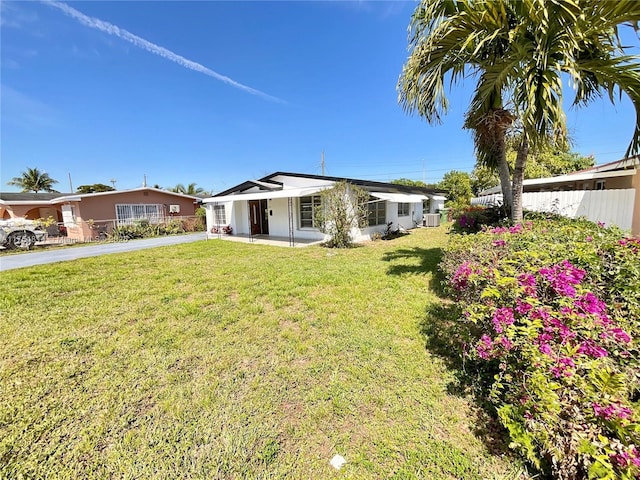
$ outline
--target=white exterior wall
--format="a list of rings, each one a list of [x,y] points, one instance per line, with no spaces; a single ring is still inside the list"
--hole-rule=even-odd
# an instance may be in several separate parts
[[[268,200],[270,214],[269,217],[269,235],[275,236],[288,237],[289,233],[288,198]],[[300,221],[299,208],[299,198],[292,198],[292,210],[294,234],[295,238],[313,239],[322,240],[326,237],[320,230],[308,228],[301,229],[299,225]]]
[[[409,203],[409,215],[398,218],[398,203],[389,201],[385,201],[386,224],[361,229],[353,228],[352,235],[355,241],[369,240],[372,233],[385,231],[387,222],[393,222],[392,228],[396,229],[399,225],[406,229],[410,229],[422,223],[422,202]],[[276,237],[289,237],[288,198],[275,198],[267,200],[269,214],[268,219],[269,235]],[[248,213],[248,204],[246,200],[237,200],[225,203],[226,208],[227,222],[233,228],[233,234],[241,234],[248,235],[250,231]],[[319,240],[326,240],[327,236],[317,229],[300,227],[300,207],[299,198],[292,198],[292,205],[293,225],[295,238]],[[325,180],[286,176],[272,177],[272,181],[285,183],[286,188],[299,188],[325,186],[332,186],[336,182]],[[206,208],[207,232],[212,236],[218,234],[210,234],[214,219],[212,203],[207,203]],[[261,192],[258,187],[247,189],[245,193]],[[440,208],[432,199],[431,209]]]
[[[232,203],[232,225],[234,233],[243,234],[249,234],[250,232],[249,228],[248,207],[246,201],[236,201]]]
[[[218,235],[211,232],[211,231],[214,226],[217,226],[215,222],[214,209],[214,204],[212,203],[205,204],[206,217],[206,231],[208,235]],[[237,228],[233,222],[233,206],[232,202],[226,202],[222,204],[225,208],[226,225],[231,225],[235,234]]]
[[[527,210],[556,213],[571,218],[583,217],[594,222],[603,222],[607,226],[616,225],[624,230],[630,230],[632,226],[633,211],[636,192],[635,189],[622,189],[618,190],[586,190],[564,191],[530,192],[523,193],[523,208]],[[494,194],[472,199],[471,205],[491,205],[502,202],[502,194]]]

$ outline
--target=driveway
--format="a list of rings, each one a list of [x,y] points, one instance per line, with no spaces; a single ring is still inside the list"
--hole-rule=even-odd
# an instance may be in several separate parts
[[[126,252],[176,244],[206,240],[206,232],[199,232],[191,234],[136,240],[125,242],[97,244],[70,248],[52,248],[45,251],[0,256],[0,271],[8,270],[71,260],[108,254]]]

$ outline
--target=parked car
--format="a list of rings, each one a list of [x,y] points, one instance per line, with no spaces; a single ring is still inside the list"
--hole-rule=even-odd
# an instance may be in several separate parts
[[[45,241],[47,237],[46,231],[32,221],[26,220],[12,220],[0,220],[0,246],[10,249],[14,249],[19,248],[28,250],[32,248],[36,243]]]

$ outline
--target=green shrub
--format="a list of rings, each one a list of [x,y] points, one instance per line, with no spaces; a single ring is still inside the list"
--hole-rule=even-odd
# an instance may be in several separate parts
[[[454,210],[453,215],[454,221],[453,226],[453,230],[458,233],[476,233],[480,231],[485,227],[498,225],[508,222],[508,216],[502,207],[492,207],[472,206],[459,210]]]
[[[450,291],[461,304],[461,320],[469,327],[464,354],[470,365],[474,365],[489,389],[489,398],[510,436],[512,445],[541,470],[561,479],[612,478],[633,479],[640,474],[640,358],[637,339],[640,335],[640,239],[626,238],[618,229],[606,229],[588,222],[530,215],[537,220],[513,227],[498,227],[473,235],[453,235],[447,248],[441,266],[448,279]]]

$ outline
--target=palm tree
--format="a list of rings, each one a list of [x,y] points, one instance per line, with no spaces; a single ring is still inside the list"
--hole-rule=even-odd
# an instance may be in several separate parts
[[[466,116],[465,127],[474,130],[474,142],[478,156],[478,163],[499,171],[504,200],[507,206],[511,205],[510,175],[506,155],[505,135],[515,119],[513,113],[503,107],[503,94],[507,87],[508,79],[489,74],[488,69],[499,62],[509,46],[509,38],[504,36],[502,26],[511,22],[501,2],[449,1],[445,0],[435,1],[423,0],[415,10],[411,20],[409,42],[411,51],[398,82],[399,101],[405,110],[411,113],[416,112],[432,124],[440,124],[449,104],[444,86],[447,81],[454,85],[469,77],[476,79],[475,97]]]
[[[640,17],[640,2],[625,0],[614,2],[598,0],[507,0],[498,2],[465,0],[423,0],[412,16],[410,43],[411,51],[398,84],[400,102],[407,111],[415,111],[432,123],[439,123],[448,106],[444,88],[445,80],[455,84],[467,76],[475,77],[477,81],[473,99],[466,116],[465,127],[472,129],[479,163],[498,169],[505,203],[510,204],[512,220],[517,222],[522,220],[522,185],[528,152],[550,142],[565,143],[567,138],[564,112],[562,106],[562,74],[568,74],[577,88],[574,105],[581,106],[606,93],[611,101],[615,101],[616,93],[625,92],[635,105],[638,116],[635,132],[627,154],[636,153],[640,147],[640,80],[637,56],[626,55],[618,36],[619,27],[625,23],[636,28]],[[518,146],[518,154],[511,183],[505,151],[505,136],[517,118],[521,131],[522,142]],[[508,100],[513,108],[505,110],[503,98]]]
[[[620,0],[613,2],[598,0],[569,0],[550,2],[542,0],[512,1],[510,7],[519,21],[512,34],[513,44],[503,62],[514,66],[511,73],[512,98],[522,127],[522,134],[513,175],[512,195],[513,199],[512,221],[522,221],[522,188],[527,157],[530,149],[539,149],[550,140],[561,145],[566,144],[568,139],[563,104],[563,75],[567,75],[576,87],[573,106],[584,106],[594,99],[606,95],[613,104],[624,92],[634,104],[637,115],[634,133],[626,153],[627,157],[640,151],[640,56],[626,54],[626,49],[620,41],[619,30],[624,25],[631,27],[637,32],[640,19],[640,2],[633,0]]]
[[[41,172],[38,168],[27,168],[26,171],[22,172],[20,177],[15,177],[10,181],[6,183],[12,186],[16,186],[22,189],[22,192],[33,192],[38,193],[39,191],[52,192],[58,192],[52,188],[53,184],[59,183],[58,181],[53,179],[44,171]]]
[[[196,187],[196,183],[189,183],[186,188],[183,184],[178,184],[174,187],[169,189],[171,191],[177,193],[181,193],[187,195],[196,196],[201,194],[206,193],[204,189],[200,187]]]

